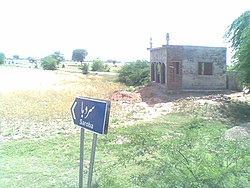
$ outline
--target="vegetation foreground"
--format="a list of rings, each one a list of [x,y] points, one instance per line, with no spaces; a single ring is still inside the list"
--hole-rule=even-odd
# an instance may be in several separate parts
[[[157,118],[152,121],[138,123],[127,126],[112,126],[112,122],[119,122],[117,114],[119,107],[114,103],[111,112],[110,128],[108,134],[98,137],[96,158],[94,168],[93,187],[122,188],[150,187],[154,188],[181,187],[248,187],[250,183],[250,156],[249,139],[235,140],[226,140],[224,136],[227,129],[231,127],[234,121],[250,122],[250,107],[248,103],[233,103],[227,106],[221,106],[216,109],[198,107],[191,111],[185,111],[173,113]],[[70,77],[65,73],[65,78],[50,87],[31,90],[19,90],[1,93],[1,139],[0,162],[1,166],[0,183],[1,187],[38,187],[78,187],[80,129],[71,123],[70,107],[75,97],[80,95],[96,98],[108,98],[113,91],[124,87],[99,76],[78,76]],[[85,179],[87,174],[92,136],[91,132],[86,134],[85,143]],[[217,113],[224,110],[223,118]],[[237,108],[225,108],[232,107],[236,104]]]

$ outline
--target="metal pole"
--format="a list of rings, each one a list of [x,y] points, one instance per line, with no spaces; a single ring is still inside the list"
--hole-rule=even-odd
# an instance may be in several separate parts
[[[93,133],[92,149],[91,154],[89,169],[88,182],[87,188],[91,188],[92,179],[93,171],[94,162],[96,147],[97,138],[97,134]]]
[[[83,182],[84,168],[83,170],[84,164],[84,130],[86,129],[81,128],[81,132],[80,145],[80,161],[79,176],[79,188],[83,188]]]

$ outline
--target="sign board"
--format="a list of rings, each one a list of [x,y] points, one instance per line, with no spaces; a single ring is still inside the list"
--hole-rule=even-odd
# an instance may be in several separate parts
[[[99,134],[107,134],[108,128],[110,109],[110,102],[111,101],[88,98],[80,97],[76,97],[71,108],[71,111],[74,124],[75,124],[94,133]]]

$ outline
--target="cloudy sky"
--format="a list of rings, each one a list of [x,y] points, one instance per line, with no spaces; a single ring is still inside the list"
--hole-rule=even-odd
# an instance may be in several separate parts
[[[220,46],[227,47],[229,46],[223,38],[225,32],[234,19],[241,15],[243,12],[250,9],[250,4],[249,0],[0,0],[0,21],[1,25],[0,32],[0,51],[5,53],[7,57],[11,57],[16,54],[22,57],[26,57],[30,56],[40,58],[50,54],[55,51],[59,51],[64,54],[67,59],[71,58],[72,51],[77,48],[82,48],[87,50],[89,54],[87,57],[88,60],[99,58],[103,60],[114,59],[121,61],[129,61],[139,59],[149,59],[149,53],[146,49],[149,45],[149,40],[151,36],[153,40],[153,47],[160,46],[165,43],[166,33],[170,32],[170,44],[189,45]]]

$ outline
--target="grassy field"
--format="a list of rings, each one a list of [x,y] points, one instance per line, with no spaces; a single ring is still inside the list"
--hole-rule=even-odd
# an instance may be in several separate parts
[[[250,155],[249,140],[223,140],[224,132],[236,121],[250,122],[250,107],[248,103],[239,103],[227,105],[221,109],[197,108],[191,112],[185,111],[166,115],[149,122],[144,122],[126,126],[112,126],[113,121],[119,122],[120,104],[112,103],[110,126],[108,134],[98,137],[93,180],[93,187],[120,188],[153,187],[151,188],[180,187],[248,187],[250,183]],[[0,68],[0,80],[9,80],[8,84],[0,83],[1,91],[0,103],[1,125],[0,134],[1,138],[0,155],[0,187],[7,188],[16,187],[21,188],[38,187],[54,187],[63,188],[78,187],[79,154],[80,138],[80,129],[72,124],[70,108],[75,97],[80,96],[107,99],[113,91],[125,87],[100,76],[86,76],[79,74],[66,73],[58,71],[54,72],[30,69]],[[85,165],[84,172],[86,178],[90,153],[92,134],[87,132],[85,140]],[[16,84],[19,80],[23,83]],[[224,114],[219,116],[214,113]]]

